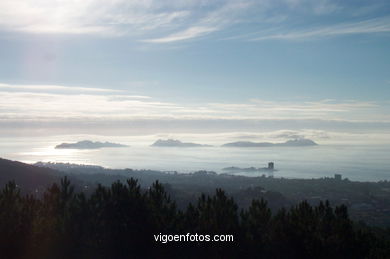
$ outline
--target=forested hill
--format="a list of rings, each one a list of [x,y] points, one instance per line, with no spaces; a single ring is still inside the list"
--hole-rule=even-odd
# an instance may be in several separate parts
[[[374,228],[350,219],[349,211],[350,206],[333,204],[326,201],[311,202],[303,201],[279,207],[272,205],[275,201],[290,203],[294,201],[281,194],[256,185],[263,182],[275,187],[286,182],[296,186],[296,181],[263,177],[253,178],[224,175],[220,176],[209,172],[200,172],[189,175],[168,174],[152,171],[136,171],[128,170],[124,173],[115,175],[103,174],[79,174],[91,180],[98,176],[108,181],[120,178],[124,179],[132,173],[151,176],[165,175],[188,184],[181,187],[176,183],[164,184],[155,182],[145,189],[133,178],[104,185],[96,185],[79,178],[75,188],[67,178],[60,178],[65,172],[32,166],[17,162],[0,160],[0,173],[3,179],[10,177],[15,180],[0,188],[0,258],[207,258],[390,258],[390,228]],[[177,242],[163,242],[168,235],[193,235],[231,235],[234,241],[226,242],[187,241]],[[20,192],[25,186],[48,185],[50,179],[57,181],[48,188],[37,190],[41,195],[25,195]],[[345,184],[350,184],[348,180],[321,179],[333,188],[345,188]],[[214,189],[206,194],[199,194],[193,190],[202,187],[206,190]],[[233,188],[229,192],[215,187],[222,185]],[[69,168],[87,168],[92,171],[92,167],[68,165]],[[161,235],[161,240],[155,241],[155,235]],[[184,201],[188,202],[179,206],[177,201]],[[188,189],[190,181],[194,184],[192,189]],[[372,185],[377,187],[388,182]],[[107,169],[95,167],[98,171]],[[24,184],[17,184],[19,179]]]
[[[240,208],[248,208],[253,199],[266,199],[270,208],[275,211],[283,207],[289,207],[301,201],[306,200],[312,205],[316,205],[321,201],[329,200],[334,205],[346,204],[352,218],[357,221],[363,221],[370,225],[386,227],[390,227],[390,182],[386,181],[378,182],[357,182],[346,179],[325,178],[315,179],[288,179],[268,177],[249,177],[225,174],[217,174],[213,172],[201,171],[188,174],[170,173],[151,170],[134,170],[130,169],[116,170],[95,166],[54,163],[37,163],[39,167],[2,159],[0,163],[0,182],[2,186],[10,180],[15,180],[20,187],[22,192],[41,195],[44,189],[53,182],[59,182],[59,178],[68,175],[77,190],[81,190],[89,195],[99,183],[108,186],[118,180],[125,182],[130,178],[137,179],[142,189],[148,189],[157,179],[163,184],[166,190],[176,202],[179,208],[186,208],[189,202],[195,202],[202,193],[212,195],[216,188],[221,188],[234,198]]]
[[[63,176],[63,173],[53,169],[47,168],[42,168],[35,166],[15,161],[8,160],[0,158],[0,186],[4,187],[3,186],[10,181],[15,181],[20,188],[24,191],[30,192],[38,189],[42,190],[45,189],[53,183],[59,181],[59,178]]]
[[[185,206],[190,201],[194,201],[201,193],[212,194],[216,188],[221,188],[234,197],[239,206],[244,208],[248,207],[253,198],[263,198],[269,201],[269,205],[273,210],[290,206],[304,200],[314,205],[320,201],[328,200],[335,205],[345,204],[351,213],[351,217],[357,221],[361,220],[371,225],[384,226],[390,226],[390,181],[370,182],[361,182],[331,177],[312,179],[291,179],[261,176],[257,177],[249,177],[227,174],[219,174],[208,171],[200,171],[189,174],[181,174],[174,172],[167,173],[153,170],[111,169],[95,166],[54,163],[40,163],[39,166],[45,166],[65,172],[86,182],[101,183],[109,186],[113,181],[118,180],[124,181],[130,177],[137,178],[142,187],[148,188],[154,181],[158,180],[165,185],[167,190],[177,202],[179,206]]]

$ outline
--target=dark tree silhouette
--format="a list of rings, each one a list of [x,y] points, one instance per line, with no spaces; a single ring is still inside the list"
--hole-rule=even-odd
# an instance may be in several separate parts
[[[40,198],[29,195],[22,196],[19,187],[13,182],[8,183],[0,192],[0,258],[189,258],[320,258],[390,258],[390,230],[377,229],[353,222],[349,218],[347,207],[343,205],[332,208],[328,201],[320,202],[318,206],[313,206],[304,201],[288,209],[283,208],[273,215],[265,200],[253,200],[248,209],[239,211],[236,202],[222,190],[218,188],[213,196],[201,195],[195,204],[189,204],[185,211],[178,210],[176,205],[159,182],[155,182],[148,190],[142,190],[137,180],[129,179],[125,184],[119,181],[112,184],[110,188],[99,185],[91,194],[76,193],[66,176],[59,184],[53,184]],[[200,235],[229,234],[234,236],[234,242],[156,242],[153,235],[166,234],[187,234],[187,233]]]

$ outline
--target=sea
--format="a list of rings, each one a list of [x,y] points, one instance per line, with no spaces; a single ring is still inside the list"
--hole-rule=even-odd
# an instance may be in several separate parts
[[[113,142],[126,144],[130,147],[112,148],[106,148],[90,150],[64,149],[55,149],[56,145],[62,142],[59,137],[35,138],[12,137],[14,138],[0,138],[0,157],[32,164],[39,161],[46,162],[57,162],[96,165],[108,168],[121,169],[127,168],[138,169],[149,169],[182,173],[189,173],[201,170],[213,171],[219,173],[223,173],[223,168],[234,166],[243,168],[252,167],[267,167],[268,162],[274,162],[276,171],[272,173],[274,177],[295,178],[313,178],[334,177],[334,174],[341,174],[343,178],[347,178],[354,181],[375,181],[390,180],[390,145],[347,145],[327,144],[315,146],[299,147],[267,147],[245,148],[213,146],[209,147],[184,148],[172,147],[150,147],[151,142],[145,141],[137,143],[117,140]],[[248,176],[259,176],[268,172],[239,173]]]

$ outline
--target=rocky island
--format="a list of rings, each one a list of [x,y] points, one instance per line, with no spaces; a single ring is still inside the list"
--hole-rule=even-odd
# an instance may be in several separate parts
[[[83,140],[85,141],[81,141],[74,143],[63,143],[56,146],[55,145],[55,149],[97,149],[109,147],[127,147],[126,145],[108,142],[95,142],[88,140]]]

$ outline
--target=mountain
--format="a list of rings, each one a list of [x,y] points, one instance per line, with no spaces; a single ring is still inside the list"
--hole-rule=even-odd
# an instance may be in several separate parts
[[[125,145],[115,143],[105,142],[95,142],[88,140],[83,140],[85,141],[81,141],[74,143],[64,143],[60,144],[55,147],[57,149],[96,149],[108,147],[128,147]]]
[[[306,139],[303,138],[299,139],[289,140],[283,143],[279,143],[261,142],[253,142],[241,141],[237,142],[227,143],[221,146],[228,147],[267,147],[280,146],[284,147],[284,146],[288,147],[288,146],[292,147],[303,146],[312,146],[319,145],[313,141],[309,139]]]
[[[210,147],[210,145],[206,145],[194,143],[190,143],[182,142],[178,140],[171,139],[163,140],[159,139],[150,146],[157,147]]]

